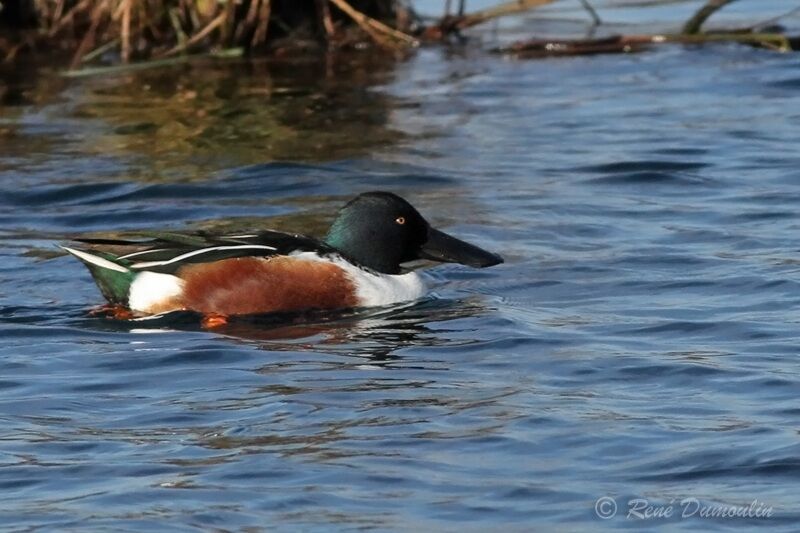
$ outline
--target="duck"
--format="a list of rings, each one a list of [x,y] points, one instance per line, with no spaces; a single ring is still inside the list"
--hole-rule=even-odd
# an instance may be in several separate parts
[[[323,239],[271,230],[239,235],[215,235],[207,232],[158,234],[145,240],[107,239],[80,237],[73,240],[84,245],[61,246],[64,250],[79,260],[87,267],[114,317],[127,319],[159,316],[175,311],[191,311],[201,314],[206,326],[225,325],[231,316],[385,306],[416,300],[426,295],[426,286],[417,269],[406,271],[404,264],[424,259],[438,263],[457,263],[476,268],[484,268],[503,263],[502,257],[432,227],[408,201],[391,192],[375,191],[358,195],[341,208]],[[110,249],[136,250],[121,254]]]

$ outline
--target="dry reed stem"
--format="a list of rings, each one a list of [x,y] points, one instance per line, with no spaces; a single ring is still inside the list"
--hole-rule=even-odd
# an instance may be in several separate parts
[[[48,32],[48,37],[53,37],[62,29],[73,20],[76,14],[86,10],[91,4],[93,0],[83,0],[74,6],[62,17],[57,20]]]
[[[125,8],[126,0],[120,0],[115,9],[112,13],[111,18],[113,21],[118,21],[121,19],[123,12]]]
[[[548,4],[552,3],[556,0],[513,0],[482,10],[474,12],[458,18],[455,24],[455,28],[462,29],[477,25],[492,19],[525,11]]]
[[[56,22],[56,21],[60,20],[62,15],[65,4],[65,0],[58,0],[56,7],[50,19],[50,26],[52,27]]]
[[[120,45],[120,38],[115,38],[110,41],[104,44],[85,54],[81,58],[81,63],[85,63],[90,61],[100,56],[106,52]]]
[[[391,49],[396,49],[400,46],[416,46],[419,44],[418,40],[405,33],[396,30],[356,10],[344,0],[330,0],[341,10],[353,19],[359,27],[366,32],[379,44]]]
[[[261,0],[252,0],[246,17],[245,21],[248,26],[252,26],[254,25],[259,12],[259,6]]]
[[[317,0],[317,3],[324,30],[328,39],[333,39],[335,32],[335,27],[332,19],[329,0]]]
[[[3,64],[11,64],[16,58],[19,53],[26,44],[24,41],[23,41],[11,47],[6,55],[3,60]]]
[[[159,58],[168,57],[183,52],[207,36],[225,22],[227,15],[228,14],[224,11],[218,15],[207,25],[201,30],[188,39],[185,43],[177,45],[171,49],[157,56]]]
[[[138,14],[136,18],[138,22],[136,34],[139,35],[143,35],[146,28],[149,28],[152,32],[155,25],[152,20],[148,15],[147,4],[146,2],[136,2]],[[159,34],[154,31],[154,35]]]
[[[239,43],[243,40],[245,33],[249,30],[254,27],[256,18],[258,14],[259,8],[260,0],[251,0],[250,4],[249,4],[247,13],[244,19],[239,24],[234,34],[234,42]]]
[[[108,5],[109,1],[100,1],[92,12],[90,26],[75,53],[72,60],[70,68],[75,68],[81,61],[82,56],[89,51],[94,44],[96,37],[96,33],[104,14],[111,14]]]
[[[181,7],[171,8],[168,14],[171,25],[177,40],[177,45],[180,46],[184,45],[188,38],[182,28],[181,16],[180,11]],[[141,21],[140,23],[140,31],[141,29]]]
[[[266,39],[269,24],[271,16],[271,0],[261,0],[261,4],[259,12],[259,16],[258,25],[252,39],[251,46],[256,47],[264,42]]]
[[[224,7],[225,18],[222,27],[220,40],[224,46],[228,46],[234,33],[233,30],[235,23],[235,5],[234,0],[227,0]]]
[[[128,63],[130,56],[130,28],[132,4],[133,0],[122,0],[125,7],[122,13],[121,28],[121,59],[123,63]]]

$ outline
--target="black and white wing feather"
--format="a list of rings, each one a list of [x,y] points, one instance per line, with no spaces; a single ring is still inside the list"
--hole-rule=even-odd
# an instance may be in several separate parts
[[[75,240],[98,247],[135,248],[135,251],[117,256],[120,261],[124,261],[127,267],[133,270],[173,274],[184,265],[211,262],[238,257],[266,257],[290,254],[294,252],[311,251],[322,253],[330,253],[336,251],[325,244],[311,237],[274,231],[266,231],[258,233],[241,235],[216,235],[202,232],[186,234],[169,233],[141,234],[151,238],[139,239],[107,239],[79,238]]]

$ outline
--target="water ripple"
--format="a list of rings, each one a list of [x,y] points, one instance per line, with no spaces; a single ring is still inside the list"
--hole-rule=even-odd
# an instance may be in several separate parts
[[[796,56],[740,47],[666,47],[643,55],[520,61],[425,49],[390,73],[385,68],[325,64],[301,84],[292,65],[215,62],[185,73],[195,84],[177,88],[170,70],[65,82],[24,85],[0,127],[0,243],[0,485],[0,527],[7,529],[182,530],[190,529],[569,530],[656,527],[715,530],[765,525],[759,519],[630,521],[622,515],[632,497],[662,502],[692,497],[705,504],[746,505],[756,499],[774,507],[773,530],[796,530],[797,427],[800,222],[798,213]],[[409,197],[436,226],[504,254],[506,264],[481,271],[446,264],[426,273],[433,295],[413,305],[359,312],[240,319],[208,332],[190,312],[130,323],[89,316],[101,297],[81,265],[60,253],[56,244],[79,232],[167,228],[247,231],[267,227],[321,234],[342,201],[370,188],[395,190]],[[600,496],[616,497],[620,515],[605,522],[593,509]]]

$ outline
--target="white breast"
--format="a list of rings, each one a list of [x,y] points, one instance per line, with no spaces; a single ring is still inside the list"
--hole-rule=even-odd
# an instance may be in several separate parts
[[[377,306],[384,306],[400,302],[415,300],[425,295],[426,288],[421,276],[415,272],[398,275],[383,274],[362,268],[353,264],[338,256],[322,257],[313,252],[302,252],[290,254],[294,257],[310,260],[325,261],[335,264],[344,270],[355,286],[360,306],[368,307]]]

